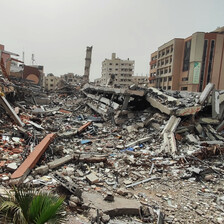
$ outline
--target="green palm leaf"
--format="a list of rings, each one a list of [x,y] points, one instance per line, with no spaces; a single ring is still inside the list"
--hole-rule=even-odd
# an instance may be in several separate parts
[[[55,195],[48,194],[41,191],[37,191],[31,188],[23,188],[19,187],[19,188],[14,187],[12,192],[7,193],[7,196],[5,197],[0,196],[0,222],[6,223],[23,224],[43,224],[47,222],[50,223],[60,223],[64,220],[63,211],[64,213],[64,208],[63,204],[64,198],[53,196]]]

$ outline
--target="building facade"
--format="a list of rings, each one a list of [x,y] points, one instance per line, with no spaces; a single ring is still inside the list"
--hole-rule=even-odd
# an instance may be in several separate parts
[[[148,85],[149,80],[148,76],[132,76],[132,83],[138,85],[140,87],[147,87]]]
[[[61,76],[62,81],[63,80],[67,82],[65,83],[68,83],[72,85],[81,85],[84,81],[85,80],[84,76],[80,76],[76,74],[74,76],[74,73],[68,73]]]
[[[128,60],[123,60],[119,58],[117,58],[115,53],[112,53],[112,55],[111,59],[105,59],[102,63],[102,74],[100,82],[101,85],[111,85],[123,87],[126,87],[132,84],[132,77],[134,73],[134,61],[132,60],[126,59]]]
[[[46,75],[48,76],[44,76],[43,79],[43,86],[46,91],[53,91],[57,88],[57,84],[58,84],[61,78],[57,76],[55,76],[51,73],[50,73],[48,74]]]
[[[176,38],[160,46],[157,51],[151,54],[150,69],[149,86],[169,90],[173,90],[201,92],[209,82],[214,83],[216,89],[224,89],[224,28],[219,28],[219,29],[209,33],[199,32],[194,33],[189,37],[184,39],[180,38]]]

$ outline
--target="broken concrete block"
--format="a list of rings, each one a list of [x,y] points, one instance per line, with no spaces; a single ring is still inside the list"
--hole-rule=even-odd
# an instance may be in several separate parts
[[[73,208],[76,208],[77,206],[77,204],[75,202],[71,201],[69,201],[69,206]]]
[[[11,171],[9,172],[14,172],[18,167],[16,163],[14,162],[10,163],[9,163],[6,168],[7,168],[7,170]]]
[[[219,132],[223,130],[224,128],[224,119],[220,124],[220,126],[219,124],[216,130]]]
[[[48,163],[47,165],[48,165],[50,169],[53,169],[62,165],[66,163],[71,161],[73,159],[73,155],[69,155],[64,157],[63,157],[59,159],[57,159],[53,161]]]
[[[9,177],[7,176],[2,176],[1,179],[3,181],[8,181],[9,179]]]
[[[80,204],[81,202],[81,200],[77,197],[73,195],[72,194],[69,200],[77,204]]]
[[[195,127],[198,133],[198,134],[202,134],[203,130],[202,126],[198,123]]]
[[[133,132],[137,132],[139,130],[137,130],[135,125],[130,125],[132,126],[127,126],[126,128],[128,132],[129,133]]]
[[[203,104],[208,97],[210,93],[213,89],[215,85],[211,83],[208,83],[203,91],[200,96],[199,101],[200,104]]]
[[[119,197],[114,197],[114,201],[110,202],[103,200],[103,196],[101,194],[97,193],[83,192],[82,199],[83,197],[83,202],[91,207],[95,207],[97,209],[102,210],[102,212],[111,216],[128,215],[137,215],[139,214],[139,210],[141,203],[136,200],[127,199]]]
[[[90,174],[86,176],[86,179],[92,184],[98,183],[99,181],[98,177],[93,173],[90,173]]]
[[[193,143],[197,144],[198,142],[198,141],[194,136],[193,134],[189,134],[186,136],[187,140],[191,143]]]
[[[114,196],[112,192],[107,192],[105,198],[104,196],[104,200],[109,201],[114,201]]]
[[[119,190],[118,188],[116,192],[120,195],[124,196],[128,195],[129,192],[124,188],[119,188]],[[132,182],[127,183],[129,184]]]
[[[101,221],[104,223],[108,223],[110,220],[110,216],[105,214],[103,214],[101,218]]]
[[[199,121],[200,123],[205,124],[212,124],[216,125],[220,124],[220,121],[218,119],[208,118],[200,118]]]
[[[138,140],[127,145],[126,144],[127,149],[129,147],[136,146],[137,145],[148,141],[151,140],[152,137],[150,136],[151,137],[146,137]]]
[[[75,169],[72,167],[66,167],[66,169],[65,170],[67,175],[69,176],[74,175],[74,173]]]
[[[4,108],[6,111],[17,124],[21,127],[23,127],[25,125],[21,120],[20,118],[16,113],[7,100],[3,95],[0,95],[0,103]]]
[[[49,169],[47,165],[43,165],[39,167],[37,167],[34,171],[35,175],[38,174],[42,174],[42,175],[46,174],[49,170]]]

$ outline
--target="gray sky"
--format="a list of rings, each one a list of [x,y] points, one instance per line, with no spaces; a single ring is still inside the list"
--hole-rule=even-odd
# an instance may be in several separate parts
[[[61,75],[71,71],[76,74],[83,75],[84,71],[85,56],[86,46],[93,46],[91,70],[90,80],[92,80],[101,76],[101,63],[106,58],[110,58],[112,52],[115,52],[119,58],[135,60],[135,75],[144,75],[149,73],[149,66],[150,54],[156,50],[161,45],[176,37],[185,38],[198,31],[210,32],[220,26],[224,26],[224,0],[189,0],[185,1],[181,0],[4,0],[0,0],[0,18],[1,22],[0,31],[0,44],[5,45],[6,50],[18,53],[22,57],[22,52],[25,51],[25,64],[31,64],[31,54],[34,53],[37,64],[44,65],[46,74],[51,72],[56,75]]]

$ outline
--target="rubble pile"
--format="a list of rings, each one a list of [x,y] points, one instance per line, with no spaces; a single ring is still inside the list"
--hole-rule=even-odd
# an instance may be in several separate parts
[[[224,195],[223,180],[224,168],[223,164],[224,142],[223,122],[224,94],[214,90],[214,85],[209,84],[208,88],[202,93],[163,92],[154,88],[144,89],[133,88],[127,89],[120,89],[105,87],[95,87],[88,84],[80,91],[75,90],[70,94],[62,89],[57,93],[53,93],[48,97],[51,103],[43,105],[34,102],[18,101],[12,100],[10,95],[1,95],[0,106],[1,115],[0,140],[0,178],[2,188],[8,188],[10,184],[31,184],[38,188],[44,188],[55,193],[66,195],[66,202],[70,210],[70,218],[74,216],[84,223],[223,223],[224,219]]]

